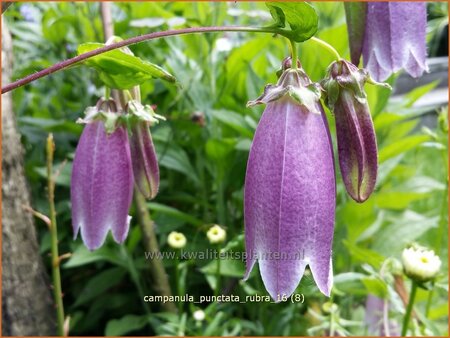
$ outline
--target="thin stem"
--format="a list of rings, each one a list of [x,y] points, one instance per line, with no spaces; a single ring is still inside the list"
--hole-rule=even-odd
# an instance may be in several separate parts
[[[338,61],[342,59],[340,55],[335,48],[328,43],[321,39],[315,37],[311,37],[310,41],[311,40],[315,42],[327,50],[333,55],[337,62]]]
[[[221,277],[220,273],[221,267],[220,248],[220,243],[217,247],[218,256],[217,260],[216,273],[216,281],[215,296],[218,296],[220,292],[221,286]]]
[[[165,296],[172,296],[167,274],[161,260],[156,257],[160,257],[160,253],[156,236],[154,229],[154,225],[147,207],[145,198],[139,190],[136,187],[134,191],[134,196],[137,212],[137,216],[142,233],[145,246],[147,252],[153,252],[153,259],[149,260],[149,268],[152,276],[153,288],[158,295]],[[177,312],[176,305],[172,302],[162,302],[161,305],[164,311],[175,313]]]
[[[94,56],[116,49],[145,41],[171,36],[198,33],[221,32],[251,32],[277,34],[287,37],[289,31],[281,29],[266,27],[260,27],[224,26],[211,26],[209,27],[194,27],[150,33],[120,41],[79,55],[58,63],[33,74],[27,76],[7,85],[2,88],[2,94],[13,90],[36,80],[40,78],[44,77],[78,63]]]
[[[414,281],[412,281],[412,286],[411,288],[409,300],[404,319],[403,324],[401,335],[402,336],[406,336],[413,307],[417,290],[417,283]]]
[[[297,51],[297,47],[294,41],[289,39],[291,47],[292,60],[291,68],[293,69],[297,69],[297,58],[298,60]]]
[[[434,281],[432,284],[431,290],[429,290],[427,301],[427,303],[425,309],[425,317],[428,318],[431,307],[433,294],[434,292]]]
[[[179,296],[181,296],[180,287],[180,279],[179,274],[180,276],[179,267],[179,253],[177,250],[177,254],[175,258],[175,262],[174,267],[175,271],[174,275],[175,279],[176,295]],[[181,315],[181,310],[182,303],[180,302],[177,303],[178,311]]]
[[[57,316],[57,332],[59,336],[64,336],[64,309],[62,299],[62,293],[60,269],[59,270],[60,260],[58,249],[58,237],[57,232],[56,211],[54,201],[54,188],[55,184],[53,176],[53,158],[55,146],[53,140],[53,135],[49,134],[46,145],[47,157],[47,170],[48,192],[48,199],[50,211],[50,218],[51,248],[52,270],[53,292],[55,301]]]

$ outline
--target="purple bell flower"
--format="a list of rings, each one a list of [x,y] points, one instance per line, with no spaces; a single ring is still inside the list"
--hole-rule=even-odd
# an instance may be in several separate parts
[[[130,218],[128,212],[132,200],[133,188],[133,176],[127,130],[121,125],[113,129],[112,124],[117,118],[117,114],[109,112],[104,113],[97,109],[91,109],[90,114],[85,121],[87,123],[80,138],[75,154],[72,171],[71,186],[72,217],[74,237],[81,231],[81,237],[86,246],[91,250],[99,248],[104,242],[108,231],[111,230],[114,240],[119,243],[124,241],[128,233]],[[110,116],[105,121],[95,118],[96,113]]]
[[[401,69],[405,69],[412,77],[420,77],[424,71],[429,71],[426,62],[426,2],[368,2],[365,29],[365,34],[362,49],[364,66],[375,80],[380,81],[384,81],[393,73]],[[351,58],[355,62],[354,57]]]
[[[249,102],[248,106],[263,103],[267,106],[258,125],[250,151],[247,167],[244,196],[246,256],[247,258],[245,279],[247,279],[254,265],[258,261],[263,282],[268,292],[274,300],[279,301],[282,295],[290,296],[296,289],[308,264],[319,290],[329,297],[332,284],[332,266],[331,255],[335,213],[335,177],[332,145],[326,118],[319,100],[321,91],[310,80],[302,69],[286,69],[276,85],[267,85],[263,95],[254,101]]]

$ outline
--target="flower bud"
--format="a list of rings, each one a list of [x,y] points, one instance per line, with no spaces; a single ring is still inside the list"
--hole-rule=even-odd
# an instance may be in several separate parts
[[[159,122],[157,121],[164,118],[154,113],[153,109],[149,105],[143,106],[140,102],[132,100],[128,102],[127,111],[131,114],[130,123],[131,135],[130,146],[133,169],[136,185],[141,192],[146,198],[150,199],[155,197],[159,188],[159,169],[156,154],[149,127],[151,123]]]
[[[205,314],[203,310],[196,310],[195,312],[194,310],[193,316],[194,320],[198,322],[200,322],[204,320],[205,318]]]
[[[420,283],[428,281],[434,279],[438,273],[440,269],[441,265],[441,261],[439,257],[435,254],[433,250],[429,250],[423,247],[417,245],[413,245],[409,247],[404,249],[402,253],[402,258],[403,268],[406,275],[410,278]]]
[[[326,94],[325,102],[334,114],[335,118],[340,169],[347,192],[356,201],[361,203],[368,199],[374,189],[376,181],[378,164],[378,153],[375,132],[364,88],[365,82],[375,83],[364,70],[360,70],[352,64],[344,60],[340,60],[332,63],[328,69],[328,76],[321,82]]]
[[[178,249],[184,248],[186,246],[187,240],[183,233],[173,231],[168,235],[167,242],[168,244],[171,248]]]
[[[207,232],[207,237],[209,240],[211,244],[217,244],[222,242],[225,241],[226,237],[226,232],[223,228],[218,225],[213,225]]]

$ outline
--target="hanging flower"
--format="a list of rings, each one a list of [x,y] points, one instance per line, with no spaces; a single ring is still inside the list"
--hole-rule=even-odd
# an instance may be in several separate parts
[[[127,132],[123,126],[117,126],[117,110],[112,100],[104,101],[100,100],[96,107],[88,109],[86,119],[81,121],[87,123],[80,138],[74,157],[71,183],[72,220],[75,239],[80,229],[82,240],[90,250],[96,249],[102,245],[110,228],[114,239],[118,243],[123,242],[127,235],[131,217],[127,215],[132,200],[133,186],[133,176]]]
[[[332,63],[329,67],[327,77],[322,81],[322,85],[327,95],[325,102],[335,116],[339,160],[340,168],[344,183],[348,193],[354,200],[361,203],[368,199],[374,189],[377,175],[378,159],[376,136],[364,88],[366,82],[375,83],[364,70],[360,70],[348,61],[341,60]]]
[[[423,247],[417,245],[413,245],[409,247],[404,249],[402,253],[402,261],[405,274],[410,278],[419,282],[425,282],[434,279],[438,273],[440,269],[441,265],[441,261],[439,257],[435,254],[433,250],[429,250]]]
[[[362,46],[363,60],[364,66],[375,80],[380,81],[386,80],[391,74],[404,68],[412,77],[420,77],[424,71],[429,71],[426,62],[426,2],[368,2],[366,19],[364,40]]]
[[[217,244],[222,242],[225,241],[226,237],[226,232],[223,228],[218,225],[213,225],[207,232],[207,237],[209,240],[211,244]]]
[[[262,103],[267,104],[257,128],[251,148],[247,166],[244,197],[246,254],[247,264],[245,279],[248,278],[254,264],[258,261],[264,285],[273,299],[278,300],[281,295],[291,295],[299,283],[305,271],[305,266],[309,265],[317,285],[321,292],[329,297],[332,285],[332,268],[331,255],[335,213],[335,181],[333,152],[326,118],[319,100],[321,91],[310,80],[302,69],[288,69],[286,67],[277,84],[266,86],[263,95],[254,101],[249,102],[248,106]]]
[[[168,245],[172,248],[177,249],[181,249],[185,247],[187,242],[187,240],[184,234],[179,232],[173,231],[168,235],[167,241]]]

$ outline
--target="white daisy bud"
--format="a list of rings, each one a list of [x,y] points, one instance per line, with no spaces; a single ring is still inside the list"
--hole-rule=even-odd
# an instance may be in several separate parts
[[[200,322],[204,320],[205,318],[205,314],[203,310],[197,310],[193,312],[193,317],[195,320],[196,321]]]
[[[406,275],[410,278],[419,282],[425,282],[435,278],[439,271],[441,265],[441,261],[439,257],[435,254],[433,250],[429,250],[423,247],[417,245],[413,245],[409,247],[404,249],[402,254],[402,258],[403,268]]]
[[[186,237],[181,233],[173,231],[168,236],[167,241],[169,246],[175,249],[179,249],[184,248],[187,242]]]
[[[208,230],[207,235],[208,238],[211,244],[217,244],[222,242],[225,241],[226,237],[226,232],[223,228],[218,225],[214,225]]]

